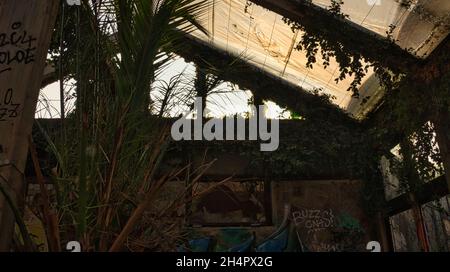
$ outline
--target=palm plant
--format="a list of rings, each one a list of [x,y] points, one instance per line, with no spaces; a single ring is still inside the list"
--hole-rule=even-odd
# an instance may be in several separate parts
[[[158,91],[162,93],[163,101],[158,104],[151,100],[150,93],[155,91],[155,79],[173,60],[175,49],[180,46],[182,37],[194,30],[199,30],[208,35],[199,20],[208,7],[207,1],[175,0],[105,0],[92,3],[86,1],[74,11],[75,30],[71,32],[75,38],[66,51],[61,50],[61,55],[71,52],[67,75],[76,79],[76,106],[74,111],[63,120],[62,129],[55,134],[42,125],[38,126],[57,162],[57,166],[51,173],[55,185],[56,203],[54,208],[57,212],[61,244],[71,239],[80,241],[84,250],[114,251],[123,250],[125,245],[128,249],[147,248],[154,250],[168,249],[168,244],[173,245],[182,237],[183,231],[173,219],[163,222],[162,219],[183,207],[183,203],[206,192],[192,193],[192,187],[212,163],[205,163],[197,169],[185,165],[166,173],[159,171],[166,152],[171,149],[168,123],[162,118],[171,99],[184,99],[187,104],[192,95],[175,95],[181,76],[166,84],[158,84]],[[189,185],[157,212],[148,213],[150,207],[167,181],[189,179]],[[157,116],[151,115],[149,107],[160,107]],[[161,246],[161,240],[166,241],[165,246]]]

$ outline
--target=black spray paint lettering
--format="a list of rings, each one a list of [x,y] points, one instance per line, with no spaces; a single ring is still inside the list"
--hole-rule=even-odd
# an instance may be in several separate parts
[[[7,89],[5,93],[0,96],[0,122],[2,121],[6,121],[9,119],[13,119],[17,117],[18,117],[20,104],[16,103],[14,103],[13,98],[14,93],[13,89],[9,88],[10,89]]]
[[[35,43],[37,39],[32,36],[33,35],[28,34],[26,30],[21,30],[22,26],[22,22],[16,22],[11,25],[10,33],[0,33],[0,74],[4,72],[11,71],[12,69],[11,65],[16,64],[27,64],[31,63],[35,61],[35,54],[36,48]]]

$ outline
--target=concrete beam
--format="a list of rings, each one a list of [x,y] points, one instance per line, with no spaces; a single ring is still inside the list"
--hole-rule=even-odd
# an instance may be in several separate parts
[[[237,84],[243,89],[248,89],[255,93],[263,100],[272,100],[280,106],[285,107],[307,118],[324,118],[330,121],[349,123],[357,122],[342,110],[323,97],[314,94],[265,71],[246,61],[230,54],[205,42],[191,36],[186,36],[182,46],[179,47],[173,52],[182,57],[188,62],[193,62],[197,64],[201,67],[210,67],[208,72],[216,74],[224,80]],[[231,67],[233,68],[223,70],[224,67]]]

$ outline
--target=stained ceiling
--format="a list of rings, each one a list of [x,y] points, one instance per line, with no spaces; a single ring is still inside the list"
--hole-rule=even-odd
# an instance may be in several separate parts
[[[332,97],[332,102],[356,117],[361,117],[367,113],[372,105],[382,96],[382,91],[373,71],[369,71],[364,78],[360,87],[360,99],[352,98],[352,93],[347,90],[354,78],[348,77],[338,83],[334,80],[338,75],[338,64],[332,59],[328,67],[324,68],[319,53],[316,64],[311,68],[306,67],[307,59],[306,52],[295,50],[295,46],[300,40],[302,35],[301,31],[293,31],[283,20],[283,16],[245,0],[211,0],[210,10],[200,19],[210,34],[209,37],[196,30],[192,35],[231,54],[242,57],[252,64],[299,87],[304,90],[311,91],[319,89]],[[389,30],[397,44],[419,58],[426,58],[447,35],[450,31],[450,1],[444,0],[423,0],[409,1],[408,5],[402,0],[344,0],[341,10],[347,16],[348,20],[381,37],[386,37]],[[332,0],[312,0],[313,5],[327,10],[330,6]],[[370,97],[369,103],[360,103],[363,97]]]

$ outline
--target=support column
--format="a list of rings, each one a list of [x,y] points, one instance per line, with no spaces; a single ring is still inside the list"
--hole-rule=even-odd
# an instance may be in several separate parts
[[[202,110],[203,114],[206,107],[207,96],[209,91],[208,86],[207,79],[207,75],[204,70],[204,67],[197,65],[196,70],[195,88],[197,93],[197,96],[202,98]]]
[[[375,218],[377,232],[382,251],[383,252],[388,252],[393,251],[392,242],[392,238],[390,232],[390,227],[388,223],[387,225],[389,218],[382,212],[377,212]]]
[[[0,6],[0,55],[0,184],[11,198],[12,203],[8,202],[2,193],[0,196],[0,251],[8,251],[14,231],[15,218],[11,209],[11,204],[17,207],[22,207],[24,190],[24,172],[28,149],[28,137],[31,133],[33,121],[44,69],[47,52],[60,2],[56,0],[1,0]]]

